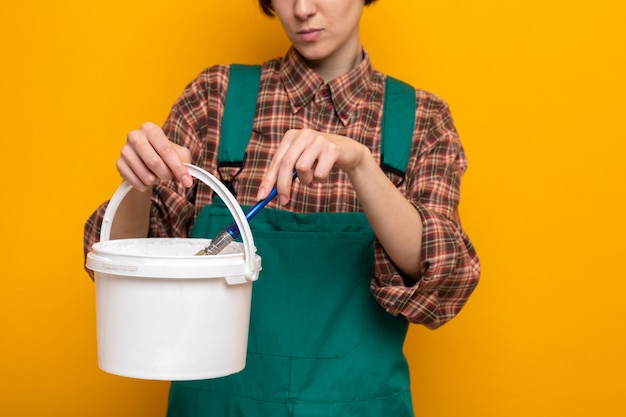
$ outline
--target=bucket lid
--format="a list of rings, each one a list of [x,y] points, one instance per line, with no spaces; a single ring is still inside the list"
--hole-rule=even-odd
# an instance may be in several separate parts
[[[157,238],[145,238],[141,239],[125,239],[106,241],[94,244],[92,250],[87,256],[87,267],[95,272],[121,276],[151,278],[189,279],[208,278],[224,278],[230,284],[242,283],[252,280],[256,280],[257,274],[251,279],[246,277],[248,269],[244,254],[243,245],[237,242],[233,242],[218,255],[204,256],[188,255],[193,254],[211,241],[206,239]],[[256,254],[255,259],[255,270],[259,270],[261,266],[261,258]]]

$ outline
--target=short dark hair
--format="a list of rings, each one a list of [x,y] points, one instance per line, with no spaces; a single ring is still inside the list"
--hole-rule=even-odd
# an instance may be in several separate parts
[[[266,15],[270,17],[274,17],[274,11],[272,5],[272,0],[259,0],[259,6],[262,12]],[[367,6],[373,3],[378,0],[364,0],[364,5]]]

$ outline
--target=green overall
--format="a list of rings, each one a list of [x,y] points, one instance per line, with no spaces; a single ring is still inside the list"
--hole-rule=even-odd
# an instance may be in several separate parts
[[[356,416],[361,417],[380,416],[413,417],[408,366],[402,351],[408,324],[405,318],[391,316],[377,304],[369,289],[374,257],[374,233],[363,213],[323,213],[301,214],[265,208],[250,224],[263,267],[259,280],[254,282],[246,368],[237,374],[211,380],[171,382],[168,417],[218,417]],[[383,144],[385,158],[403,171],[406,166],[414,122],[415,94],[413,88],[391,78],[385,96],[384,137],[396,141],[395,146]],[[229,211],[219,199],[201,211],[192,232],[193,237],[212,237],[233,220]],[[232,67],[224,121],[228,119],[230,90],[256,92],[258,87],[258,67]],[[241,126],[240,140],[222,136],[220,150],[225,147],[242,156],[252,123],[228,122],[231,130]],[[387,119],[402,114],[409,122],[400,123]],[[391,103],[399,104],[401,109],[391,114]],[[248,81],[256,78],[256,87],[244,87]],[[252,94],[253,112],[257,94]],[[394,92],[405,100],[392,97]],[[233,151],[243,143],[244,148]]]

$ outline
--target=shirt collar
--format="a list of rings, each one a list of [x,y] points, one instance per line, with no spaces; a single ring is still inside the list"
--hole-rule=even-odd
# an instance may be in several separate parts
[[[295,114],[308,104],[315,96],[319,89],[324,87],[324,79],[308,66],[297,51],[292,46],[283,59],[281,66],[281,77],[291,104],[292,112]],[[373,70],[368,53],[363,49],[363,59],[359,65],[351,71],[332,80],[328,84],[332,101],[338,116],[345,126],[350,122],[350,113],[352,109],[358,108],[358,104],[363,97],[373,77]]]

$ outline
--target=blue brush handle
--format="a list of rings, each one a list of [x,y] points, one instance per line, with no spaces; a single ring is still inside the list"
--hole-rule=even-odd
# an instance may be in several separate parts
[[[273,199],[277,196],[277,187],[274,187],[266,198],[258,202],[245,213],[245,217],[248,222],[263,208]],[[240,233],[237,225],[234,221],[225,231],[234,239],[238,237]],[[297,177],[297,173],[294,169],[292,176],[292,181]]]

